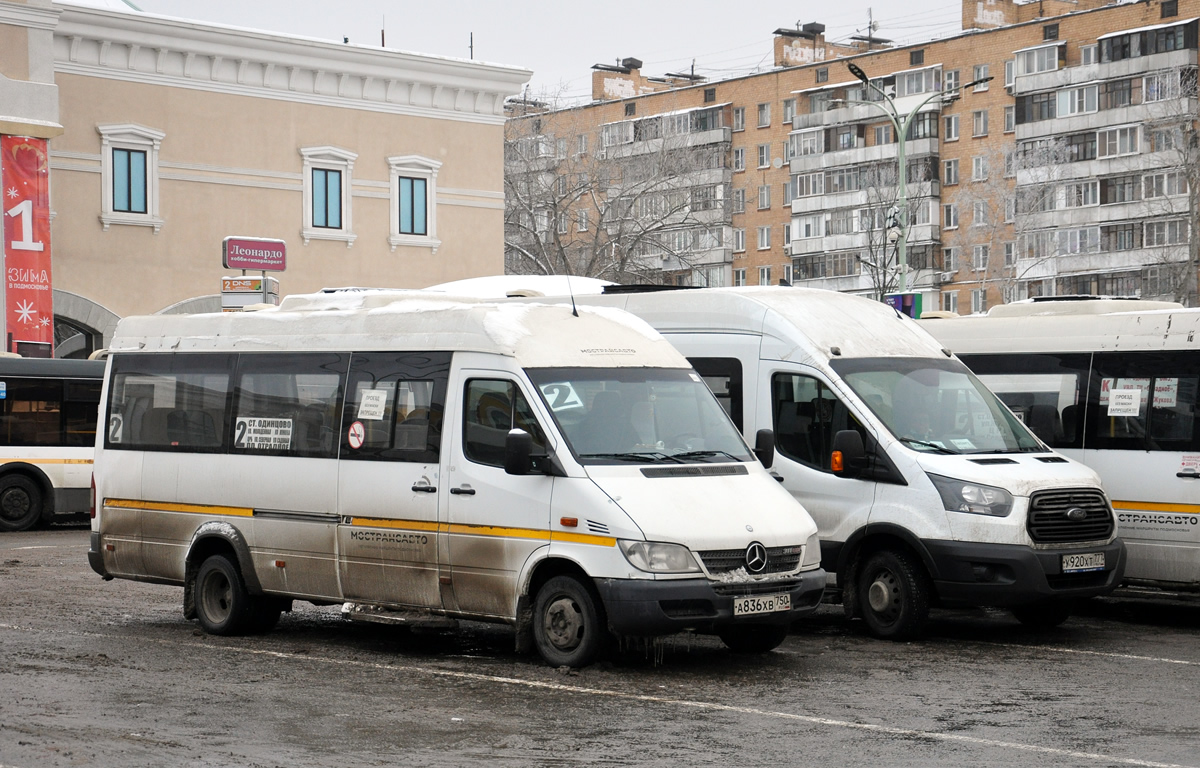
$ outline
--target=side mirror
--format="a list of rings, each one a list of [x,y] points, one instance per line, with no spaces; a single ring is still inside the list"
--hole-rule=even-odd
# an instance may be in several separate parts
[[[530,434],[520,429],[513,429],[508,432],[505,442],[504,467],[507,474],[514,475],[528,475],[532,470],[532,458],[533,440]]]
[[[861,434],[855,430],[840,430],[834,435],[830,463],[830,469],[836,476],[850,478],[857,477],[861,471],[867,468],[868,462]]]
[[[775,449],[775,441],[773,431],[769,429],[757,430],[754,451],[755,455],[766,470],[772,468]]]

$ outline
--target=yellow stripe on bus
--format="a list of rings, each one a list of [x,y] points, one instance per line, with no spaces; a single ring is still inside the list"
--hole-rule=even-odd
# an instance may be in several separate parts
[[[187,513],[226,516],[253,517],[253,508],[247,508],[210,505],[201,505],[159,502],[119,499],[105,499],[104,506],[111,507]]]
[[[1190,504],[1178,504],[1136,501],[1115,500],[1111,502],[1114,509],[1157,512],[1168,512],[1184,514],[1200,514],[1200,505]]]
[[[557,531],[551,532],[535,529],[457,524],[439,524],[427,521],[397,520],[353,517],[350,524],[357,526],[429,531],[473,535],[510,538],[541,539],[601,546],[615,546],[616,538],[610,537]]]
[[[21,462],[35,464],[66,464],[70,465],[79,464],[93,464],[93,459],[66,459],[44,458],[29,458],[24,457],[20,458],[0,458],[0,463],[17,462]]]
[[[351,517],[351,524],[357,526],[427,531],[434,532],[439,531],[439,525],[435,522],[408,520],[398,520],[371,518]]]

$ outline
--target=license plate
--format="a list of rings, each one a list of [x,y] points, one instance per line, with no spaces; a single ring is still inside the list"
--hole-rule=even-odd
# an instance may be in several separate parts
[[[1074,573],[1103,570],[1105,566],[1105,552],[1097,553],[1062,555],[1062,573]]]
[[[791,609],[790,594],[769,595],[735,598],[733,602],[733,615],[737,616],[768,613],[782,611],[787,611]]]

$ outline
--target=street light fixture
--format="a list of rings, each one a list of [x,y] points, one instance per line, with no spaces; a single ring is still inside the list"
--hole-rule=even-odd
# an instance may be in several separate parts
[[[853,62],[846,62],[850,73],[868,88],[874,90],[883,101],[865,101],[849,99],[837,100],[846,104],[863,104],[876,107],[886,115],[896,131],[898,168],[897,210],[898,216],[895,229],[899,231],[895,241],[898,266],[898,292],[907,292],[907,241],[909,213],[907,203],[907,164],[905,146],[908,130],[919,111],[933,100],[957,91],[961,91],[992,81],[992,76],[979,78],[961,86],[940,89],[918,104],[903,119],[896,108],[894,97],[872,82],[866,73]]]

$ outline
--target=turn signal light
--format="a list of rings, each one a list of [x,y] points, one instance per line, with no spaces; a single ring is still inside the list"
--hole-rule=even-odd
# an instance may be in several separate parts
[[[560,524],[564,527],[578,527],[578,519],[573,517],[561,517],[560,520]]]
[[[831,455],[831,470],[835,472],[844,471],[844,461],[842,451],[833,451]]]
[[[96,516],[96,486],[94,476],[92,472],[90,484],[90,500],[89,515],[90,519],[94,519]]]
[[[273,564],[278,568],[282,568],[286,567],[286,561],[282,560],[275,560]]]

